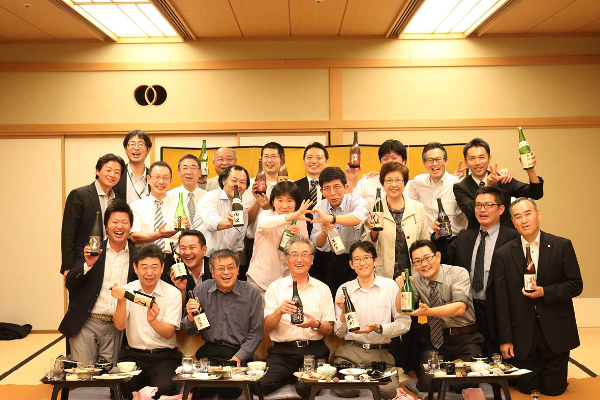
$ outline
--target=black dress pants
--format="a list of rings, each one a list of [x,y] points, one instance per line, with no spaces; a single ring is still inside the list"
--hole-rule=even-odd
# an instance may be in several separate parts
[[[157,399],[162,395],[175,395],[177,391],[177,386],[171,379],[176,375],[175,370],[181,364],[182,354],[176,349],[166,349],[162,351],[154,353],[131,349],[121,349],[120,361],[135,361],[137,367],[143,371],[139,374],[134,376],[128,383],[129,388],[133,391],[137,391],[146,386],[158,387],[158,391],[153,398]]]
[[[349,266],[350,254],[343,254],[337,255],[333,252],[326,253],[329,257],[327,261],[327,270],[325,282],[329,287],[334,298],[337,291],[340,286],[349,281],[357,278],[357,273]]]
[[[211,342],[207,342],[196,351],[196,359],[208,358],[211,366],[222,366],[224,362],[229,360],[239,351],[239,347],[235,347]],[[193,388],[193,398],[194,400],[210,396],[216,393],[221,397],[229,399],[234,399],[239,397],[243,391],[241,388],[217,388],[208,387],[204,388]]]

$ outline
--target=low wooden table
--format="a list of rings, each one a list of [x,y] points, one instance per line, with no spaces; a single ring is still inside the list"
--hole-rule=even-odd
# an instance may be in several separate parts
[[[444,400],[448,387],[454,384],[462,384],[487,383],[492,386],[494,397],[495,400],[502,400],[500,389],[504,389],[505,400],[511,400],[511,397],[507,380],[510,378],[515,378],[508,375],[501,375],[497,376],[493,375],[485,376],[475,376],[459,377],[449,375],[451,376],[436,377],[432,377],[432,379],[428,394],[427,400],[433,400],[433,396],[437,389],[437,400]]]
[[[381,396],[379,386],[387,384],[392,381],[388,378],[377,380],[373,380],[364,382],[357,379],[354,381],[349,382],[344,380],[342,376],[339,382],[329,382],[323,381],[307,380],[300,378],[299,379],[302,383],[311,387],[308,400],[314,400],[318,391],[321,389],[353,389],[357,390],[364,389],[369,390],[372,392],[374,400],[381,400]]]
[[[53,386],[53,390],[51,400],[58,400],[58,394],[62,389],[61,400],[67,400],[68,398],[70,388],[86,387],[108,387],[112,389],[115,395],[116,400],[123,400],[123,390],[121,390],[124,384],[130,380],[132,376],[124,376],[118,379],[94,379],[86,380],[68,381],[63,377],[59,380],[52,380],[45,377],[40,380],[43,384],[49,384]]]
[[[191,389],[198,387],[238,387],[242,389],[247,400],[252,400],[253,398],[250,389],[253,385],[254,389],[254,393],[258,396],[260,400],[264,400],[262,391],[262,387],[259,380],[234,380],[229,378],[209,379],[204,379],[184,378],[179,374],[172,378],[175,383],[184,383],[183,399],[187,399]]]

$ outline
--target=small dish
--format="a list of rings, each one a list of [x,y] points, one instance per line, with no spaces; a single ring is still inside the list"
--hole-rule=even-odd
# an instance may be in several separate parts
[[[358,368],[348,368],[340,371],[341,374],[344,375],[351,375],[357,377],[368,372],[364,369]]]

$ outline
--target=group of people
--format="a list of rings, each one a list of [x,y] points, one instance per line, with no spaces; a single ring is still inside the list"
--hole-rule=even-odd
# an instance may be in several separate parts
[[[549,395],[560,395],[566,388],[569,351],[579,345],[572,299],[581,293],[583,284],[572,242],[539,230],[541,214],[535,201],[543,196],[543,181],[532,168],[527,169],[528,184],[514,179],[511,172],[493,164],[489,145],[480,138],[472,139],[463,149],[465,168],[460,164],[453,174],[446,171],[448,159],[444,146],[436,141],[423,147],[422,160],[427,172],[409,179],[406,148],[399,140],[387,140],[378,148],[381,169],[358,178],[361,168],[328,166],[328,149],[317,141],[306,146],[303,156],[306,177],[295,182],[279,179],[285,148],[272,141],[261,148],[262,167],[266,175],[266,193],[238,162],[234,148],[219,148],[213,155],[214,178],[201,177],[201,160],[189,153],[181,157],[176,168],[183,185],[171,189],[172,167],[163,160],[144,166],[153,143],[145,132],[137,130],[127,133],[123,143],[128,163],[112,153],[99,157],[94,183],[71,191],[65,205],[62,229],[62,267],[69,296],[69,308],[59,328],[67,338],[74,359],[89,364],[101,356],[113,363],[134,360],[143,371],[129,382],[134,390],[149,385],[159,388],[156,397],[176,391],[172,378],[183,356],[177,349],[175,330],[198,335],[194,316],[202,309],[211,325],[200,333],[205,342],[195,354],[216,366],[231,360],[241,365],[251,361],[266,331],[274,343],[268,350],[266,374],[260,379],[265,394],[296,380],[292,374],[302,366],[305,354],[329,360],[330,352],[322,338],[333,333],[346,341],[335,350],[334,361],[364,364],[379,360],[419,375],[418,389],[427,391],[431,377],[419,366],[427,361],[427,351],[434,349],[447,361],[500,352],[506,361],[533,371],[518,378],[519,389],[528,394],[533,388]],[[98,211],[102,217],[104,231],[99,254],[93,255],[87,241]],[[417,300],[414,312],[401,312],[400,293],[405,279],[410,279]],[[361,329],[349,332],[345,319],[343,286],[355,307]],[[438,219],[438,198],[450,218],[452,236],[442,236]],[[188,219],[184,231],[174,230],[173,221],[180,196]],[[291,299],[294,281],[303,303],[303,322],[291,323],[297,309]],[[380,190],[383,230],[376,229],[372,211]],[[171,268],[175,261],[173,248],[188,272],[185,278],[178,280]],[[138,293],[152,295],[155,301],[145,305],[126,300]],[[398,382],[396,377],[381,389],[384,397],[393,399]],[[524,273],[534,263],[535,284],[524,289]],[[232,206],[240,200],[241,195],[243,226],[235,221]],[[219,389],[220,396],[239,397],[238,389]],[[305,398],[309,389],[296,381],[296,391]],[[339,396],[356,395],[345,390]]]

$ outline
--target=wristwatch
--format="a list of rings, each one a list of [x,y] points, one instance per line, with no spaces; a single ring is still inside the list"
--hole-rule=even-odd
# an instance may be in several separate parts
[[[321,322],[322,321],[318,320],[317,319],[318,325],[317,327],[311,327],[310,329],[314,331],[318,331],[318,330],[321,326]]]
[[[379,328],[376,332],[376,333],[381,334],[383,333],[383,327],[380,323],[379,325]]]
[[[336,223],[336,216],[335,214],[331,214],[333,219],[332,220],[332,224],[335,225]]]

